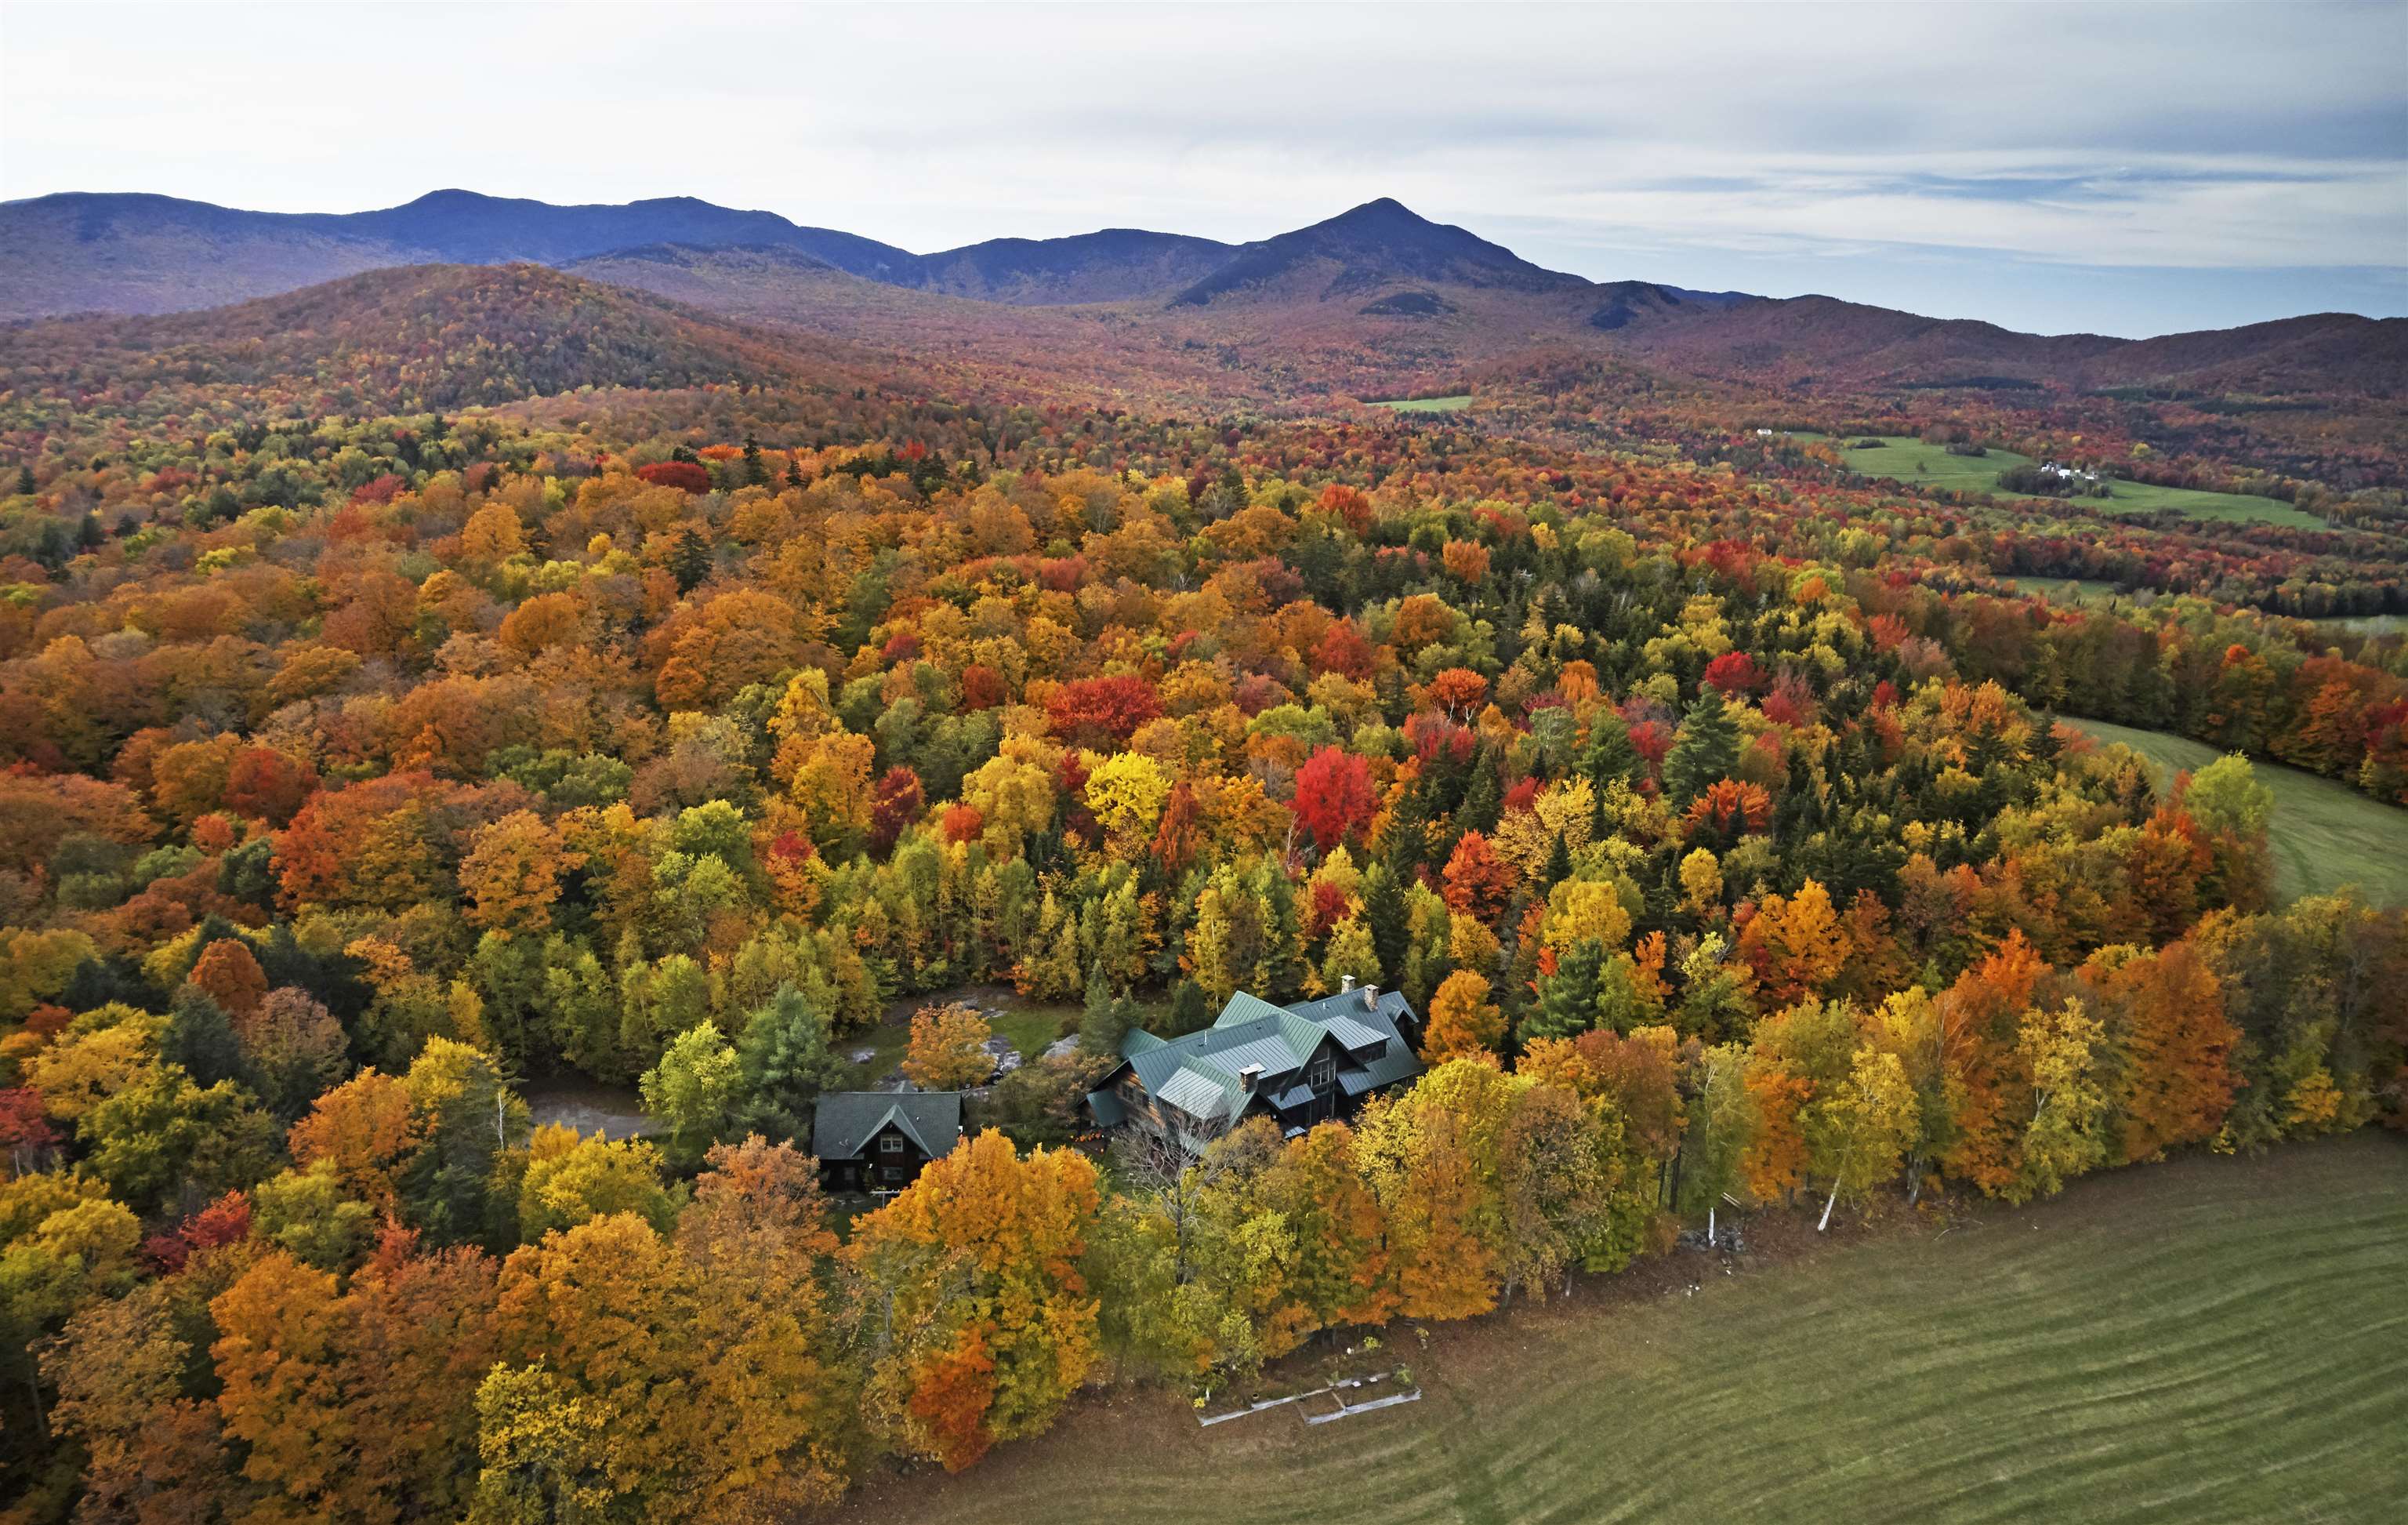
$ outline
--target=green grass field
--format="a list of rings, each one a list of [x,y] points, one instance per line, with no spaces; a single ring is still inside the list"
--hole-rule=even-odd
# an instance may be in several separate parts
[[[1995,492],[2000,473],[2029,462],[2031,458],[1994,448],[1982,457],[1951,456],[1943,447],[1906,437],[1882,437],[1885,442],[1878,448],[1851,449],[1842,441],[1842,455],[1851,468],[1870,477],[1888,477],[1912,485],[1967,492]],[[2117,481],[2111,499],[2076,498],[2070,501],[2102,514],[2124,514],[2171,509],[2201,520],[2256,521],[2298,527],[2323,528],[2324,522],[2277,500],[2258,496],[2204,492]]]
[[[1380,400],[1368,402],[1369,406],[1383,408],[1399,412],[1448,412],[1460,410],[1469,406],[1474,399],[1469,394],[1433,397]]]
[[[1379,1522],[1383,1525],[1584,1525],[1595,1521],[2345,1521],[2394,1518],[2408,1475],[2408,1305],[2398,1294],[2408,1252],[2408,1140],[2370,1132],[2248,1158],[2197,1156],[2080,1181],[2056,1201],[1812,1251],[1800,1260],[1727,1278],[1692,1256],[1698,1285],[1616,1302],[1587,1288],[1572,1301],[1437,1331],[1426,1349],[1400,1326],[1388,1346],[1421,1384],[1423,1401],[1312,1427],[1281,1408],[1202,1431],[1175,1396],[1125,1390],[1073,1412],[1047,1437],[999,1449],[968,1474],[870,1487],[847,1505],[848,1518],[905,1525],[974,1519],[1037,1525],[1212,1520],[1218,1525]]]
[[[2360,635],[2378,636],[2408,632],[2408,615],[2388,614],[2359,616],[2339,616],[2313,621],[2316,626]]]
[[[2018,576],[2013,580],[2020,592],[2039,594],[2055,601],[2079,603],[2103,602],[2116,597],[2119,593],[2114,583],[2098,580]]]
[[[2258,759],[2254,765],[2258,778],[2274,791],[2275,808],[2270,829],[2276,898],[2285,903],[2301,895],[2326,893],[2355,883],[2369,901],[2380,904],[2408,904],[2408,811],[2386,805],[2332,780]],[[2154,764],[2165,787],[2178,770],[2197,770],[2219,755],[2212,746],[2185,738],[2086,719],[2069,719],[2069,723],[2104,741],[2128,744]]]
[[[1079,1005],[1025,1001],[1005,986],[970,991],[964,997],[982,1008],[999,1008],[1000,1015],[990,1024],[995,1034],[1004,1037],[1025,1059],[1032,1059],[1059,1036],[1074,1029],[1081,1010]],[[909,1045],[910,1014],[924,1004],[942,1003],[946,997],[940,994],[896,1003],[875,1028],[839,1036],[833,1046],[845,1057],[867,1049],[874,1056],[867,1061],[852,1064],[851,1085],[867,1087],[896,1070]]]

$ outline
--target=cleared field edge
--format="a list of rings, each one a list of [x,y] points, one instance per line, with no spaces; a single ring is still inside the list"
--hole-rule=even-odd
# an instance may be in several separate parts
[[[2408,1140],[2364,1132],[2244,1159],[2198,1156],[2093,1176],[2031,1209],[1982,1208],[1943,1230],[1916,1227],[1756,1274],[1702,1277],[1696,1291],[1620,1306],[1559,1305],[1450,1328],[1423,1354],[1405,1325],[1393,1334],[1428,1395],[1423,1403],[1320,1429],[1255,1420],[1201,1432],[1175,1398],[1124,1392],[1073,1414],[1049,1437],[1002,1450],[965,1477],[874,1490],[849,1507],[849,1518],[910,1522],[962,1519],[1172,1521],[1584,1521],[1622,1519],[2139,1520],[2374,1518],[2408,1482],[2408,1305],[2396,1295],[2408,1241]]]
[[[2273,791],[2276,805],[2270,829],[2276,899],[2285,904],[2303,895],[2329,893],[2354,884],[2372,904],[2408,904],[2408,810],[2372,798],[2342,783],[2267,759],[2251,759],[2257,777]],[[2196,770],[2222,755],[2213,746],[2188,738],[2080,717],[2062,716],[2067,723],[2101,741],[2128,744],[2153,765],[2162,791],[2179,770]]]
[[[1998,479],[2003,470],[2032,463],[2031,458],[2005,450],[1991,450],[1982,456],[1956,456],[1913,437],[1881,437],[1883,445],[1858,450],[1850,439],[1836,439],[1850,468],[1869,478],[1887,478],[1916,486],[1960,491],[1999,492]],[[2172,487],[2119,480],[2111,484],[2114,496],[2106,499],[2076,498],[2068,501],[2106,517],[2170,509],[2202,521],[2262,522],[2296,527],[2325,528],[2324,522],[2277,499]]]

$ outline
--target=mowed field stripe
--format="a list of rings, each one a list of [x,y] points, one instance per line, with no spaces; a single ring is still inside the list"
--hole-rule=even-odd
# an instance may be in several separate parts
[[[1211,1518],[1219,1525],[1293,1525],[1296,1520],[1488,1525],[1626,1520],[2344,1520],[2380,1517],[2408,1480],[2408,1140],[2369,1133],[2246,1158],[2196,1157],[2080,1181],[2060,1199],[2018,1210],[1985,1208],[1949,1230],[1908,1229],[1751,1275],[1705,1274],[1696,1293],[1599,1308],[1595,1293],[1448,1331],[1425,1351],[1403,1325],[1383,1333],[1383,1353],[1413,1366],[1424,1402],[1311,1428],[1280,1410],[1203,1432],[1173,1396],[1128,1393],[1073,1414],[1049,1437],[1000,1450],[969,1475],[872,1489],[852,1507],[877,1520],[1173,1521]]]

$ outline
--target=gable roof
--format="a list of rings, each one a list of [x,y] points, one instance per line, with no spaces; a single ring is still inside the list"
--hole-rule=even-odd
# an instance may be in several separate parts
[[[1260,1066],[1255,1093],[1268,1097],[1289,1088],[1281,1083],[1302,1072],[1319,1049],[1333,1043],[1364,1068],[1349,1074],[1351,1095],[1410,1077],[1422,1069],[1399,1023],[1418,1020],[1400,992],[1383,992],[1367,1007],[1364,991],[1349,991],[1284,1009],[1240,991],[1233,995],[1211,1028],[1167,1041],[1132,1029],[1121,1043],[1122,1059],[1154,1098],[1207,1124],[1238,1117],[1251,1101],[1241,1077],[1247,1066]]]
[[[961,1136],[962,1095],[958,1092],[845,1092],[824,1094],[819,1099],[813,1118],[812,1153],[823,1160],[858,1158],[866,1144],[891,1123],[930,1158],[949,1154]]]

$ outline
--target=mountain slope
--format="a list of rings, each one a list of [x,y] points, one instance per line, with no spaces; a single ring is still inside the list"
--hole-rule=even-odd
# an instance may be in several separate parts
[[[232,392],[306,399],[315,411],[415,411],[508,402],[590,386],[661,389],[792,380],[796,367],[788,354],[708,316],[648,295],[589,281],[538,265],[410,266],[379,270],[249,303],[198,313],[60,321],[25,327],[10,337],[11,374],[24,386],[70,394],[189,392],[195,399]]]
[[[1180,289],[1222,266],[1237,248],[1211,239],[1114,227],[1089,234],[1047,239],[999,238],[924,256],[918,286],[948,295],[1020,305],[1073,305],[1148,296]]]
[[[1459,227],[1428,222],[1392,199],[1381,198],[1323,222],[1241,248],[1230,260],[1172,297],[1173,307],[1200,307],[1232,296],[1335,295],[1370,292],[1381,285],[1402,282],[1436,283],[1535,293],[1584,288],[1590,283],[1579,277],[1543,269]]]
[[[0,319],[44,316],[79,311],[152,313],[209,307],[287,290],[423,257],[394,245],[285,218],[157,195],[94,195],[69,194],[0,205]]]
[[[360,213],[309,216],[305,223],[421,250],[450,263],[494,263],[523,260],[556,265],[615,249],[672,242],[707,246],[775,245],[797,249],[848,271],[880,280],[905,277],[917,268],[916,255],[850,233],[798,225],[772,212],[734,210],[692,197],[653,198],[619,205],[557,205],[528,199],[494,197],[460,189],[431,193],[401,207]]]
[[[2038,337],[1971,320],[1943,320],[1812,295],[1789,299],[1750,299],[1716,308],[1633,304],[1616,337],[1626,348],[1678,368],[1713,375],[1829,381],[1873,386],[2001,379],[2086,386],[2157,384],[2216,392],[2344,391],[2393,396],[2408,390],[2408,320],[2322,314],[2228,329],[2134,340],[2086,334]]]
[[[796,224],[772,213],[734,210],[685,196],[611,206],[565,206],[441,190],[399,207],[350,214],[287,214],[244,211],[163,196],[62,194],[0,205],[0,320],[93,310],[151,313],[204,308],[287,291],[368,269],[413,264],[529,261],[557,265],[612,250],[669,242],[709,246],[763,245],[790,248],[869,279],[916,283],[918,256],[855,235]]]

